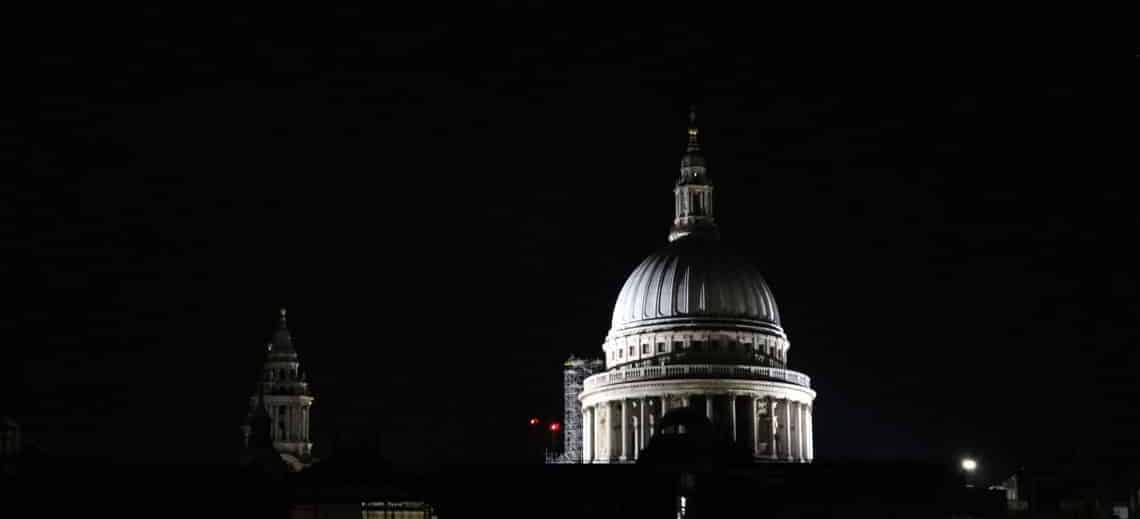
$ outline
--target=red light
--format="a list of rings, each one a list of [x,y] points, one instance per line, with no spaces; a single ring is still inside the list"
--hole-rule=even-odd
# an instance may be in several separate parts
[[[528,421],[531,426],[538,425],[540,421],[538,418],[532,418]]]
[[[549,429],[553,432],[557,432],[560,428],[560,423],[556,422],[552,422],[549,427]]]

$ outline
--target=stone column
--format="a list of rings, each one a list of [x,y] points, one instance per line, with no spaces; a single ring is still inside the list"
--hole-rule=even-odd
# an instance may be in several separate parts
[[[787,425],[789,439],[788,446],[788,459],[793,461],[797,458],[798,450],[797,442],[798,436],[797,431],[798,427],[796,424],[797,420],[796,411],[796,403],[788,399],[787,403],[789,418]]]
[[[648,437],[646,433],[647,418],[650,414],[648,407],[648,398],[642,397],[640,400],[640,416],[639,427],[636,433],[639,439],[639,446],[638,451],[639,451],[645,448]]]
[[[738,423],[737,420],[737,395],[731,392],[728,396],[730,404],[729,417],[731,432],[731,437],[733,442],[736,443],[738,439],[737,428]]]
[[[610,414],[610,403],[603,403],[601,404],[594,404],[594,463],[601,462],[605,462],[605,453],[604,449],[610,445],[609,432],[605,428],[611,425],[605,421]]]
[[[637,431],[638,431],[641,425],[640,420],[635,412],[631,417],[632,422],[631,441],[632,449],[630,450],[629,459],[636,460],[641,447],[641,441]]]
[[[583,463],[590,463],[593,459],[592,431],[593,427],[593,415],[592,408],[583,405],[582,412],[582,421],[583,429],[582,434],[583,438],[582,451],[582,459]]]
[[[628,425],[630,420],[627,410],[627,402],[623,398],[619,403],[619,410],[621,417],[621,425],[620,429],[621,439],[621,453],[619,459],[621,461],[625,461],[632,458],[629,454],[631,450],[630,442],[631,438]]]
[[[795,441],[797,448],[797,450],[795,458],[799,461],[803,461],[805,457],[804,445],[805,443],[805,434],[803,426],[804,421],[803,416],[803,404],[798,402],[794,403],[794,419],[796,427],[795,431],[796,437]]]
[[[604,402],[594,406],[595,425],[594,426],[594,447],[596,451],[594,455],[594,461],[604,463],[609,460],[608,453],[610,446],[610,436],[612,436],[610,430],[610,402]]]
[[[801,446],[800,453],[801,461],[805,462],[809,459],[808,434],[806,413],[807,411],[807,405],[802,403],[799,406],[800,441]]]
[[[604,402],[604,415],[601,421],[603,426],[599,428],[605,435],[605,442],[602,448],[600,459],[604,462],[612,461],[614,453],[616,450],[614,446],[613,402]]]
[[[749,450],[754,458],[760,454],[759,449],[759,427],[758,398],[754,395],[748,395],[749,420],[750,428],[749,433],[751,445]]]
[[[768,451],[770,459],[776,460],[778,456],[777,443],[779,420],[777,417],[777,405],[774,397],[767,397],[769,431],[768,429],[769,440],[768,438],[769,446]]]
[[[609,428],[610,442],[608,449],[609,455],[605,457],[605,461],[612,462],[617,461],[621,451],[621,433],[622,429],[619,415],[617,414],[621,412],[617,402],[609,402],[605,404],[605,411],[609,413],[605,420],[605,425]]]
[[[799,421],[797,422],[799,425],[799,461],[803,462],[807,461],[807,405],[803,403],[798,403],[796,411],[799,411]]]
[[[807,455],[808,461],[812,461],[814,458],[814,445],[813,422],[812,418],[813,416],[813,407],[809,404],[806,408],[807,414],[806,413],[807,436]]]
[[[781,399],[781,406],[783,409],[782,417],[783,431],[782,439],[783,447],[783,453],[786,460],[791,461],[793,456],[792,452],[791,433],[791,411],[790,400],[786,399]]]
[[[713,404],[714,396],[711,394],[705,394],[705,400],[706,416],[711,424],[713,421]]]
[[[690,407],[690,394],[683,394],[679,397],[681,398],[681,407],[685,408]],[[686,432],[685,426],[681,425],[677,425],[677,432],[682,434]]]

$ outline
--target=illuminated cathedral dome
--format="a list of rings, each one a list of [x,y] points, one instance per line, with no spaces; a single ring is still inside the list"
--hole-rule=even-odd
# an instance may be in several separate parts
[[[567,394],[577,394],[579,409],[567,402],[567,444],[575,453],[571,460],[592,463],[628,463],[655,452],[700,452],[685,436],[685,428],[711,428],[730,448],[721,450],[760,462],[809,462],[814,459],[812,410],[816,394],[807,375],[788,369],[789,338],[783,329],[771,289],[751,262],[723,248],[715,219],[714,188],[701,147],[694,114],[690,114],[688,141],[680,166],[680,174],[673,186],[674,216],[667,244],[636,266],[618,293],[610,328],[602,345],[602,362],[569,364],[564,379]],[[671,422],[682,416],[705,417],[701,424]],[[658,447],[646,449],[655,436],[661,436]]]
[[[747,261],[723,248],[718,240],[698,235],[691,235],[676,240],[644,260],[631,274],[620,291],[613,314],[612,331],[619,331],[634,327],[664,325],[681,321],[690,323],[724,321],[778,329],[780,325],[779,315],[771,290],[759,272]]]

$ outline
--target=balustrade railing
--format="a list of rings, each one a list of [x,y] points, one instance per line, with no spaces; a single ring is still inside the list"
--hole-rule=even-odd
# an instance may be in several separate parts
[[[785,369],[760,366],[736,365],[694,364],[690,365],[669,365],[623,368],[594,375],[585,379],[583,383],[584,391],[619,383],[645,380],[677,378],[728,378],[762,380],[775,380],[787,382],[810,388],[810,377],[801,373]]]

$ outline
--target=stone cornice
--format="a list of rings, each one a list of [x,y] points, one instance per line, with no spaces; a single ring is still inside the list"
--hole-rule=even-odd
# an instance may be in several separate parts
[[[579,401],[585,407],[609,401],[629,398],[660,397],[665,395],[704,394],[720,394],[735,393],[741,396],[771,397],[784,398],[800,403],[810,404],[817,394],[809,388],[786,383],[770,381],[729,379],[663,379],[628,383],[606,386],[595,390],[585,391],[579,395]]]
[[[636,321],[619,328],[612,328],[607,335],[607,341],[615,338],[633,334],[672,332],[688,332],[704,330],[716,332],[736,331],[762,332],[784,338],[788,338],[782,327],[769,322],[747,319],[722,318],[695,316],[686,316],[682,317],[669,317]]]

